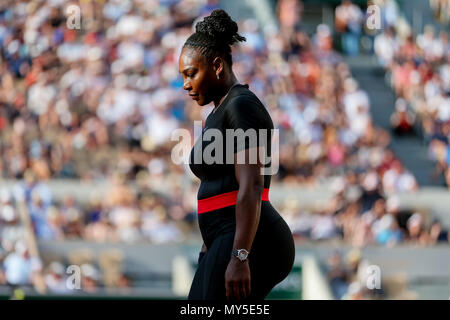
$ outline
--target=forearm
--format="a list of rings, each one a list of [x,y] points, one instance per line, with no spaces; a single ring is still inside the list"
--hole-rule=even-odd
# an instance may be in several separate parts
[[[234,249],[246,249],[250,252],[253,242],[258,226],[260,218],[261,206],[262,187],[257,187],[250,190],[240,189],[237,196],[236,209],[236,229],[233,246]]]

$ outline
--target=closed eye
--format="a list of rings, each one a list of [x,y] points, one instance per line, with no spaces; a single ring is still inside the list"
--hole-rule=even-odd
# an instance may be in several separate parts
[[[196,73],[197,70],[193,68],[187,68],[182,72],[186,77],[191,78],[192,78],[196,75],[197,71]]]

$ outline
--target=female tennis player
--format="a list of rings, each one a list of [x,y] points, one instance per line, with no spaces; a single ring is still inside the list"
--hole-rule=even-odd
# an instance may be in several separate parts
[[[238,34],[238,26],[225,11],[217,9],[196,25],[196,31],[186,41],[179,57],[179,70],[183,77],[183,87],[201,107],[213,102],[215,107],[207,117],[202,135],[196,142],[190,154],[190,169],[201,181],[198,193],[198,223],[204,243],[198,259],[199,263],[191,287],[188,298],[194,300],[222,300],[227,301],[260,300],[265,298],[274,286],[287,277],[294,263],[295,249],[292,233],[284,220],[269,201],[270,175],[263,175],[260,170],[271,165],[264,162],[258,152],[257,161],[251,161],[251,152],[262,147],[269,159],[271,155],[271,141],[270,137],[273,127],[272,119],[263,104],[249,89],[248,85],[239,83],[232,69],[231,44],[247,40]],[[228,147],[226,129],[248,132],[250,128],[258,132],[263,129],[268,133],[268,139],[253,139],[237,134],[233,138],[232,149]],[[217,156],[223,151],[221,160],[213,163],[209,161],[198,161],[213,141],[217,143],[222,141],[223,148],[216,148],[212,155]],[[223,139],[205,139],[206,131],[214,129],[222,134]],[[240,156],[244,156],[245,161],[238,161]],[[231,156],[232,162],[226,161]]]

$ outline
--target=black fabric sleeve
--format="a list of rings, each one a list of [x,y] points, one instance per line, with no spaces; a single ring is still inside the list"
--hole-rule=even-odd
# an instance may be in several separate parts
[[[229,101],[226,109],[227,129],[234,129],[234,153],[247,149],[262,146],[266,146],[270,141],[271,132],[270,117],[264,106],[256,98],[249,95],[240,95]],[[231,135],[231,131],[226,133],[226,138],[228,144],[232,136]]]
[[[199,254],[197,262],[197,264],[200,264],[203,258],[206,253],[207,252],[200,251]]]

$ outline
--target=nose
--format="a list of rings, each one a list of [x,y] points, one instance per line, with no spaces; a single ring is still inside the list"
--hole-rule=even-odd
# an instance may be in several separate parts
[[[188,90],[188,91],[192,89],[192,87],[190,81],[187,79],[185,79],[183,83],[183,88],[184,90]]]

